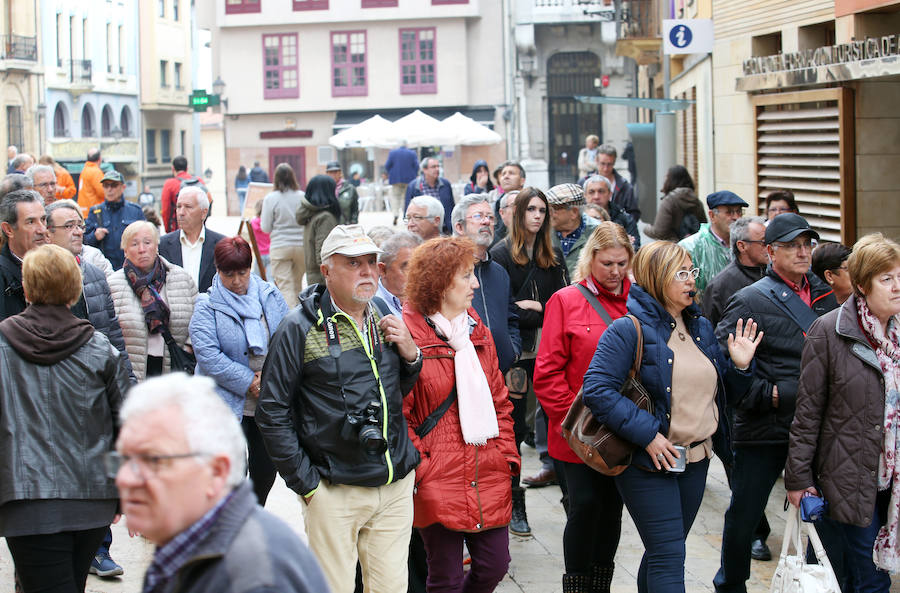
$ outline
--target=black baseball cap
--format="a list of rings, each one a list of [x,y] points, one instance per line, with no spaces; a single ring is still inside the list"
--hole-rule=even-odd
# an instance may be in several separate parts
[[[767,245],[776,242],[788,242],[802,234],[808,234],[817,240],[820,238],[818,233],[810,227],[809,223],[800,215],[793,213],[786,213],[777,216],[769,220],[765,233],[765,241]]]

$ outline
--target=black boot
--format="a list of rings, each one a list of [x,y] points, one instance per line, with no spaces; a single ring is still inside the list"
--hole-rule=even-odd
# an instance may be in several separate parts
[[[514,487],[512,490],[512,514],[509,529],[512,534],[529,538],[532,534],[527,518],[525,499],[525,490],[521,487]]]
[[[614,569],[614,564],[606,565],[600,565],[596,564],[592,566],[590,593],[610,593]]]
[[[594,590],[590,588],[591,577],[584,574],[568,573],[563,575],[562,581],[563,585],[563,593],[590,593]]]

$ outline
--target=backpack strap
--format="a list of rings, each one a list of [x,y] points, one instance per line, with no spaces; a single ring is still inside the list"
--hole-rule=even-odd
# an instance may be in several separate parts
[[[791,289],[767,275],[760,280],[751,285],[756,290],[766,297],[789,317],[799,327],[805,336],[809,328],[818,317],[814,311]]]

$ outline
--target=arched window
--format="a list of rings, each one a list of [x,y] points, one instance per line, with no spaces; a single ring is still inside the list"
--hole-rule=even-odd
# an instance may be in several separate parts
[[[109,105],[104,105],[101,115],[101,137],[109,137],[112,135],[112,131],[114,127],[114,119],[112,111]]]
[[[94,117],[93,110],[90,104],[86,104],[82,109],[81,120],[81,136],[87,138],[95,137]]]
[[[68,137],[69,135],[67,120],[67,112],[65,106],[62,102],[58,102],[54,110],[53,131],[54,137]]]
[[[131,116],[129,108],[127,106],[123,106],[120,116],[120,122],[119,126],[122,133],[123,137],[132,137],[131,122]]]

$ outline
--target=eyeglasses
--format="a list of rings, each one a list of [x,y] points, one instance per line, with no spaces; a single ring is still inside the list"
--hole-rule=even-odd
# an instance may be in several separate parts
[[[83,231],[86,229],[85,223],[80,221],[70,221],[62,225],[52,225],[48,228],[63,228],[67,231],[70,232],[77,228]]]
[[[720,206],[716,208],[718,213],[731,216],[731,215],[735,215],[740,216],[743,214],[743,207],[737,206],[730,207],[724,206]]]
[[[35,188],[39,188],[43,189],[44,188],[54,187],[58,184],[54,181],[50,181],[52,182],[47,182],[33,185]]]
[[[768,213],[782,213],[793,212],[793,210],[789,207],[771,206],[773,207],[768,208]]]
[[[695,267],[688,270],[678,270],[675,274],[675,279],[682,282],[686,282],[690,279],[696,280],[700,274],[700,269]]]
[[[430,219],[426,216],[416,215],[412,215],[404,218],[403,221],[404,224],[408,224],[411,221],[419,222]]]
[[[777,248],[783,249],[787,251],[797,251],[802,248],[808,249],[810,251],[814,250],[818,244],[818,240],[812,239],[807,242],[798,241],[794,241],[787,243],[781,242],[777,244]]]
[[[765,245],[765,241],[763,240],[740,240],[739,242],[747,243],[752,244],[758,244]]]
[[[104,455],[104,464],[107,477],[115,479],[123,466],[127,465],[134,474],[144,479],[155,476],[163,469],[170,467],[173,460],[208,456],[207,452],[193,452],[181,454],[163,455],[123,455],[116,452],[109,452]]]
[[[480,224],[485,221],[492,223],[495,221],[495,217],[492,214],[476,213],[466,217],[467,219],[471,220],[477,224]]]

